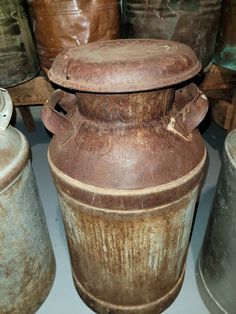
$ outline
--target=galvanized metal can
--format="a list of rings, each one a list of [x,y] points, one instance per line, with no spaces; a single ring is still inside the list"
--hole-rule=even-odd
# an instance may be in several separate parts
[[[236,12],[236,0],[223,0],[222,10],[221,15],[217,39],[215,55],[214,56],[214,62],[219,65],[236,71],[236,35],[235,31],[236,25],[236,18],[235,20]]]
[[[25,1],[21,0],[1,0],[0,3],[0,86],[6,87],[19,84],[33,78],[38,72],[40,68],[39,61],[37,55],[36,49],[32,35],[26,8]]]
[[[55,0],[27,0],[29,5],[39,54],[42,66],[46,69],[50,69],[53,61],[57,54],[63,50],[74,46],[100,40],[106,40],[120,38],[120,2],[117,0],[60,0],[61,1]]]
[[[198,264],[197,275],[198,286],[202,297],[211,312],[215,314],[221,314],[225,313],[232,314],[236,313],[236,300],[235,296],[236,286],[236,274],[235,270],[236,260],[236,185],[236,130],[233,130],[227,137],[225,142],[221,172],[219,177],[216,195],[208,226]]]
[[[57,56],[48,75],[53,82],[75,93],[56,90],[43,108],[42,117],[45,126],[55,134],[49,146],[48,157],[51,169],[58,191],[70,252],[74,282],[79,293],[85,302],[98,313],[110,313],[155,314],[161,312],[175,299],[183,282],[189,238],[198,188],[206,155],[205,146],[196,128],[205,115],[207,108],[207,101],[195,85],[190,85],[176,91],[174,85],[193,76],[200,70],[201,66],[192,50],[183,44],[160,40],[114,40],[81,45],[63,52]],[[68,113],[65,117],[54,109],[58,102]]]
[[[123,5],[123,15],[122,19],[123,27],[123,35],[127,38],[156,38],[173,40],[187,44],[193,49],[202,63],[204,68],[208,66],[212,59],[214,53],[222,0],[182,0],[178,1],[174,0],[157,0],[123,0],[122,7]]]
[[[0,222],[0,313],[3,314],[35,313],[47,296],[51,288],[54,279],[55,271],[55,260],[48,232],[44,215],[39,198],[35,180],[29,159],[29,149],[28,144],[24,136],[16,129],[8,125],[11,116],[12,108],[11,98],[5,90],[0,89]]]

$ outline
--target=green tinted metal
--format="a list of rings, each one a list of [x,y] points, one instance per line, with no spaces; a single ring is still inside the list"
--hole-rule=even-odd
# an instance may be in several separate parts
[[[0,86],[6,87],[18,84],[28,80],[35,76],[39,69],[39,62],[37,56],[33,39],[31,33],[27,12],[24,1],[20,0],[1,0],[0,3]]]
[[[224,0],[222,10],[220,21],[218,36],[217,38],[216,51],[214,58],[214,62],[219,65],[236,71],[236,31],[235,33],[236,25],[236,1],[228,0]]]

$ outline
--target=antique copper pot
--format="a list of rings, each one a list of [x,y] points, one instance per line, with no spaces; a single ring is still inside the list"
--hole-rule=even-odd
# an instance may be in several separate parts
[[[175,299],[183,282],[188,244],[197,193],[206,156],[205,146],[196,127],[204,117],[208,108],[206,97],[192,84],[176,90],[174,85],[190,78],[200,71],[201,66],[192,50],[183,44],[161,40],[115,40],[84,45],[64,51],[57,56],[48,75],[53,82],[63,86],[64,90],[56,90],[42,110],[42,119],[46,127],[55,134],[49,146],[48,157],[53,177],[58,191],[70,252],[74,282],[79,293],[86,303],[98,313],[160,313]],[[57,103],[68,113],[64,115],[54,109]]]
[[[29,157],[29,146],[24,136],[16,129],[8,124],[11,118],[12,110],[13,106],[9,95],[6,90],[0,89],[0,223],[0,314],[17,314],[21,313],[34,314],[46,298],[49,293],[53,283],[55,274],[55,260],[48,232],[46,223]]]
[[[57,54],[67,48],[86,43],[100,40],[106,40],[120,38],[120,3],[116,0],[39,0],[27,0],[30,10],[39,54],[42,66],[46,69],[50,69],[53,61]]]

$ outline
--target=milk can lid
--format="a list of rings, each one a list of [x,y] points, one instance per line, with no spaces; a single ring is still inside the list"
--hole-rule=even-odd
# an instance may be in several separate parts
[[[107,93],[128,92],[143,91],[161,88],[173,85],[189,79],[198,73],[201,69],[201,65],[192,49],[184,44],[172,41],[153,39],[125,39],[121,40],[113,40],[101,42],[96,42],[77,46],[64,51],[56,57],[51,68],[48,73],[49,79],[55,83],[66,88],[88,92]]]
[[[24,136],[18,130],[8,124],[12,115],[12,108],[13,108],[11,99],[7,91],[1,88],[0,89],[0,192],[12,182],[20,172],[26,163],[28,156],[28,150],[29,152],[28,144]]]

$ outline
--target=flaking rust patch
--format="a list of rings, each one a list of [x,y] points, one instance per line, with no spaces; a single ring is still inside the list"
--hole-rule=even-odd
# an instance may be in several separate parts
[[[185,136],[181,133],[175,129],[175,126],[176,122],[175,118],[171,117],[166,129],[174,134],[178,135],[179,136],[185,140],[187,141],[191,141],[192,137],[192,134],[190,134],[187,136]]]

